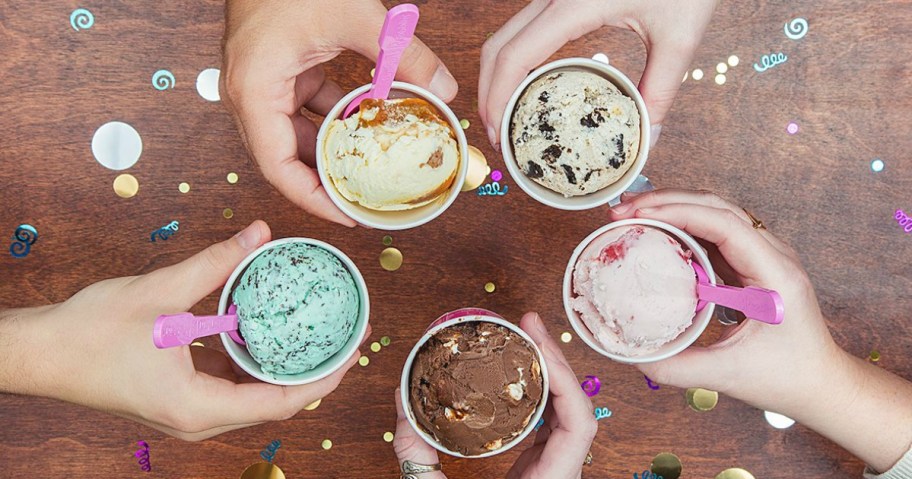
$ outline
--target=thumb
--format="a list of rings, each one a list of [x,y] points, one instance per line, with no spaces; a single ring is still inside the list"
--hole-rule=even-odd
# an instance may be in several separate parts
[[[718,391],[724,389],[723,378],[727,375],[720,370],[724,368],[725,362],[720,360],[716,351],[703,347],[691,347],[670,358],[656,362],[639,364],[638,368],[652,380],[661,384],[682,388],[700,387]]]
[[[400,464],[407,460],[418,464],[433,465],[439,462],[437,451],[425,442],[414,430],[405,417],[405,413],[401,399],[401,391],[398,387],[395,392],[395,398],[397,413],[397,425],[394,440],[394,450]],[[422,474],[422,479],[447,479],[441,471]]]
[[[673,103],[682,83],[683,76],[688,69],[696,48],[696,44],[692,47],[687,45],[683,46],[679,43],[657,42],[650,45],[645,69],[639,85],[639,89],[645,101],[652,129],[651,147],[655,144],[658,139],[661,126]]]
[[[457,95],[458,85],[455,79],[444,64],[431,49],[415,36],[410,44],[403,53],[396,76],[397,79],[405,81],[427,89],[448,103]],[[353,30],[354,35],[345,46],[372,60],[376,60],[380,50],[378,39],[385,19],[386,11],[377,1],[377,11],[366,14],[365,27],[356,32]]]
[[[157,304],[160,309],[170,312],[186,311],[210,293],[223,286],[233,271],[245,257],[270,239],[271,233],[268,226],[264,221],[257,220],[230,239],[213,245],[184,261],[148,274],[141,279],[141,291],[150,292],[162,301]]]

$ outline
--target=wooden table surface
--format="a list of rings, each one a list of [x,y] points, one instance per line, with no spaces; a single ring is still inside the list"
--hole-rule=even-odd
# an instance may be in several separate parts
[[[26,259],[0,253],[0,307],[25,307],[62,301],[85,286],[108,277],[145,273],[178,261],[262,218],[271,225],[274,237],[308,236],[331,242],[354,258],[370,286],[374,340],[388,334],[393,344],[370,356],[369,367],[355,367],[319,408],[288,420],[228,433],[203,442],[186,443],[140,425],[80,407],[44,399],[0,394],[0,477],[145,477],[132,455],[137,439],[150,443],[154,478],[236,478],[273,439],[283,441],[275,460],[289,478],[398,478],[393,447],[381,438],[395,427],[393,395],[406,354],[428,324],[442,312],[470,305],[489,308],[516,322],[524,311],[540,311],[554,335],[570,329],[561,304],[560,287],[566,262],[577,242],[606,222],[605,210],[565,213],[536,203],[508,179],[509,193],[501,198],[464,194],[438,221],[391,236],[406,260],[400,271],[386,272],[377,263],[384,231],[350,230],[308,217],[269,186],[248,159],[224,105],[203,100],[194,87],[198,72],[219,66],[224,5],[220,1],[165,2],[1,0],[0,15],[0,235],[6,242],[18,224],[33,224],[41,236]],[[722,2],[691,66],[707,73],[702,81],[686,80],[644,172],[658,185],[711,189],[746,206],[797,249],[812,278],[837,342],[859,357],[878,349],[881,367],[911,379],[912,235],[903,233],[892,216],[897,209],[911,210],[912,7],[908,1],[775,2]],[[765,423],[763,412],[726,397],[708,414],[688,409],[681,389],[650,390],[637,369],[605,360],[576,339],[562,346],[580,378],[596,374],[603,384],[594,406],[610,408],[592,448],[595,461],[586,478],[630,478],[662,451],[679,455],[688,478],[708,478],[737,465],[762,478],[807,477],[860,478],[862,463],[800,425],[780,431]],[[444,59],[462,86],[453,111],[472,122],[467,138],[484,151],[493,167],[504,170],[501,156],[489,147],[475,108],[479,50],[485,38],[525,4],[525,0],[451,2],[418,0],[423,16],[417,32]],[[89,146],[94,130],[112,119],[128,122],[140,132],[144,147],[140,161],[127,171],[140,181],[139,195],[129,199],[117,198],[111,185],[118,173],[98,165]],[[644,64],[644,48],[633,33],[606,28],[567,45],[554,58],[608,53],[613,63],[637,81]],[[442,459],[450,478],[502,478],[525,444],[507,453],[484,460]],[[346,53],[330,63],[329,74],[346,89],[368,82],[372,62]],[[92,10],[96,24],[78,33],[68,24],[70,13],[79,6]],[[810,31],[802,40],[788,40],[782,26],[796,16],[808,19]],[[783,51],[789,61],[760,74],[751,67],[762,55]],[[173,220],[180,220],[180,231],[167,242],[150,243],[149,233]],[[158,69],[169,69],[176,78],[175,88],[158,92],[149,80]],[[741,58],[720,87],[713,80],[716,65],[734,54]],[[214,312],[217,298],[213,294],[194,309],[197,314]],[[877,157],[886,163],[883,172],[873,173],[869,163]],[[704,337],[715,338],[723,328],[715,323]],[[785,133],[789,122],[800,125],[797,135]],[[224,180],[230,171],[240,175],[237,185]],[[498,286],[492,295],[482,289],[489,280]],[[187,195],[177,191],[181,181],[192,185]],[[327,437],[335,444],[328,452],[320,447]],[[233,208],[234,218],[224,219],[222,209]]]

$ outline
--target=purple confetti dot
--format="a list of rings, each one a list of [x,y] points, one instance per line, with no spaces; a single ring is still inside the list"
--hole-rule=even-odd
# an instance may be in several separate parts
[[[503,178],[502,172],[499,170],[494,170],[491,174],[491,178],[493,181],[498,182]]]
[[[787,132],[792,135],[796,134],[797,133],[799,128],[798,124],[792,122],[788,124],[787,128]]]

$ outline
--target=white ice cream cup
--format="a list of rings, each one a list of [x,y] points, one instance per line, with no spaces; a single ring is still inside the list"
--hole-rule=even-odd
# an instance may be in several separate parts
[[[591,348],[606,357],[622,363],[648,363],[666,359],[679,353],[692,345],[708,326],[715,307],[715,303],[708,303],[702,310],[695,314],[693,321],[677,338],[663,345],[655,351],[648,354],[632,357],[615,354],[604,349],[571,305],[571,299],[575,296],[573,292],[573,274],[577,261],[585,249],[600,236],[610,230],[628,226],[639,225],[656,228],[668,234],[680,242],[685,249],[692,251],[692,259],[704,268],[712,284],[716,284],[715,273],[707,255],[702,247],[692,236],[672,225],[663,222],[647,219],[628,219],[611,223],[596,230],[582,241],[575,249],[569,261],[565,272],[563,284],[563,301],[565,310],[572,327],[580,338]]]
[[[400,397],[407,420],[411,426],[424,441],[439,451],[456,457],[475,458],[482,458],[496,455],[504,452],[514,447],[531,433],[543,415],[547,403],[549,392],[549,378],[547,366],[542,353],[534,341],[525,331],[493,312],[478,308],[463,308],[445,314],[441,316],[431,324],[425,333],[414,346],[405,363],[400,381]],[[442,330],[454,325],[466,322],[487,322],[496,324],[506,328],[520,336],[530,345],[537,355],[540,364],[542,377],[542,398],[522,432],[515,438],[498,449],[477,455],[468,456],[456,451],[452,451],[441,444],[418,423],[410,401],[409,387],[412,365],[421,347],[433,336]]]
[[[370,89],[370,84],[364,85],[354,90],[340,100],[326,116],[318,133],[316,147],[316,164],[321,181],[331,200],[346,215],[360,224],[373,228],[384,230],[403,230],[413,228],[432,221],[450,207],[459,195],[468,170],[468,146],[465,134],[456,115],[443,100],[421,87],[399,81],[393,83],[389,98],[420,98],[429,102],[443,115],[455,134],[459,152],[459,165],[456,177],[448,191],[429,204],[403,211],[380,211],[367,208],[345,198],[336,188],[326,169],[324,154],[325,138],[331,124],[335,119],[340,119],[346,107],[354,98]]]
[[[523,191],[538,201],[552,207],[565,210],[584,210],[604,205],[617,198],[632,185],[645,166],[648,157],[651,138],[650,122],[644,99],[629,78],[617,69],[603,62],[586,58],[567,58],[548,63],[529,74],[513,93],[506,107],[500,129],[500,142],[505,165],[513,179]],[[613,184],[596,192],[580,196],[566,197],[537,183],[525,175],[517,163],[510,133],[512,118],[520,98],[532,82],[547,74],[559,71],[579,71],[596,74],[603,77],[615,85],[625,95],[634,100],[640,117],[640,138],[638,151],[633,163],[623,176]]]
[[[338,258],[351,274],[359,293],[359,311],[352,335],[341,349],[314,369],[298,374],[286,374],[272,375],[264,372],[257,361],[251,356],[246,347],[237,343],[226,333],[220,334],[223,345],[231,358],[245,371],[259,380],[273,384],[291,386],[311,383],[326,377],[341,368],[358,349],[367,332],[370,306],[367,287],[363,277],[353,261],[341,251],[330,244],[310,238],[285,238],[266,243],[247,256],[234,270],[223,288],[219,303],[218,314],[225,315],[232,302],[232,294],[236,284],[249,264],[259,255],[270,248],[289,243],[302,243],[322,248]]]

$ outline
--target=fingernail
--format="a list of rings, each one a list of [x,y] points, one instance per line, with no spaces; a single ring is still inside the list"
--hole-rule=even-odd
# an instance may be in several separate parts
[[[548,334],[548,332],[539,314],[535,313],[534,325],[539,332],[543,334]]]
[[[440,65],[435,72],[429,85],[429,90],[439,97],[447,101],[455,97],[458,90],[458,85],[455,79],[445,67]]]
[[[497,143],[496,132],[493,126],[488,126],[487,129],[487,133],[489,140],[490,143],[493,148],[497,149]]]
[[[251,224],[235,236],[237,239],[239,245],[245,250],[250,250],[254,248],[259,244],[260,238],[260,229],[255,224]]]
[[[622,203],[612,208],[611,207],[611,211],[616,214],[623,214],[629,211],[632,205],[631,205],[627,203]]]
[[[662,131],[662,127],[661,123],[656,125],[652,125],[650,135],[651,135],[650,142],[650,148],[652,148],[656,145]]]
[[[642,208],[637,210],[637,213],[641,213],[645,215],[650,215],[656,212],[655,208]]]

